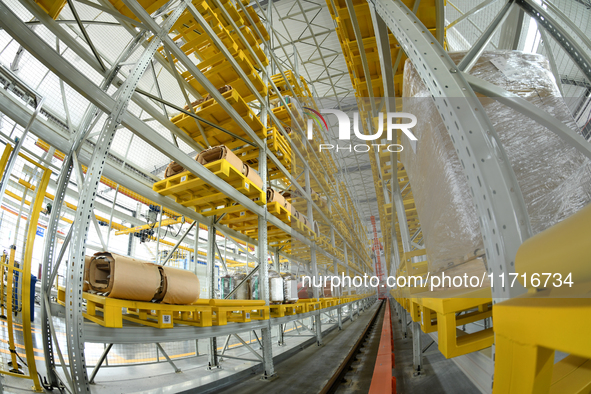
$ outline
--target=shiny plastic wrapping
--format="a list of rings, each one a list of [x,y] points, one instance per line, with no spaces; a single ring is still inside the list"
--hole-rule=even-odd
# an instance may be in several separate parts
[[[248,282],[243,285],[239,287],[235,294],[233,295],[232,299],[245,300],[250,299],[249,288],[249,284]],[[232,289],[233,289],[246,278],[247,275],[243,273],[239,273],[231,276],[232,281]]]
[[[251,278],[248,283],[249,289],[249,299],[254,300],[258,300],[260,299],[259,294],[259,272],[256,272]]]
[[[403,135],[402,143],[405,148],[401,154],[401,159],[409,177],[425,244],[431,272],[440,272],[473,261],[482,254],[483,244],[477,213],[465,175],[451,139],[432,100],[431,95],[411,63],[407,60],[404,73],[403,111],[418,115],[418,124],[412,130],[418,140],[416,152],[411,149],[409,140]],[[526,116],[489,98],[482,98],[481,102],[505,149],[523,195],[534,235],[576,212],[591,201],[591,163],[582,154],[562,141],[557,135]],[[578,130],[569,110],[560,95],[546,58],[540,55],[511,51],[484,52],[471,71],[472,75],[494,84],[527,100],[542,110],[549,113],[574,130]],[[457,64],[463,57],[463,53],[455,53],[450,55]]]
[[[284,273],[280,276],[282,276],[284,283],[284,303],[294,303],[298,301],[298,282],[295,275],[288,273]]]
[[[284,299],[284,288],[283,279],[280,274],[273,270],[268,270],[269,284],[269,299],[270,303],[277,304],[282,303]],[[262,295],[259,290],[260,288],[260,277],[257,271],[251,278],[248,284],[250,289],[250,299],[257,300],[262,299]]]
[[[236,274],[223,276],[221,279],[222,298],[226,298],[231,292],[235,290],[239,283],[240,283],[248,276],[244,273],[238,273]],[[246,300],[250,299],[250,280],[243,285],[240,286],[233,295],[228,299],[233,299]]]
[[[280,274],[273,270],[269,270],[268,274],[269,278],[270,302],[274,304],[281,303],[284,301],[284,281]]]

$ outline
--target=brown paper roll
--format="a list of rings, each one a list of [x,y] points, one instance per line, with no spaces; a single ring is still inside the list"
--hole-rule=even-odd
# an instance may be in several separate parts
[[[185,170],[184,167],[174,161],[172,161],[167,167],[164,174],[165,178],[167,178],[173,176],[182,172]]]
[[[224,85],[224,86],[218,89],[217,89],[219,93],[223,94],[233,89],[230,85]],[[201,100],[206,101],[207,101],[213,98],[212,97],[209,93],[206,97]]]
[[[246,164],[244,164],[243,167],[242,173],[259,188],[262,188],[262,180],[258,173],[256,171]]]
[[[191,304],[195,302],[199,299],[200,291],[200,284],[197,276],[192,272],[180,269],[164,266],[166,267],[162,267],[161,266],[166,289],[165,294],[161,302],[167,304]]]
[[[108,293],[107,297],[142,301],[151,301],[161,286],[161,276],[158,267],[153,264],[140,261],[129,257],[104,252],[95,254],[90,264],[89,271],[89,281],[91,289],[97,292],[104,293]]]
[[[90,262],[93,258],[93,256],[87,255],[85,257],[84,273],[83,286],[83,291],[86,292],[90,290],[89,275]]]
[[[227,160],[231,165],[239,171],[242,172],[243,166],[242,160],[231,151],[227,147],[223,145],[219,145],[205,150],[201,152],[197,155],[196,159],[200,164],[204,165],[218,160],[223,159]]]
[[[306,216],[300,213],[299,218],[299,219],[305,226],[310,227],[310,225],[309,221]]]
[[[286,202],[284,197],[277,191],[271,188],[267,188],[267,203],[269,203],[278,202],[280,205],[285,206]]]

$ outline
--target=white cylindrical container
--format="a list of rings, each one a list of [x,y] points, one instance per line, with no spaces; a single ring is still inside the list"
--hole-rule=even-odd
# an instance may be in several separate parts
[[[269,269],[269,275],[270,297],[270,303],[282,303],[284,299],[284,282],[282,277],[275,271]]]
[[[298,301],[298,296],[297,279],[292,273],[286,273],[282,275],[284,283],[284,303],[294,303]]]

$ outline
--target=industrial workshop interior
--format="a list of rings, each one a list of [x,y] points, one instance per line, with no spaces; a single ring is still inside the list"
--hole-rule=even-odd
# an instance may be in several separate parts
[[[590,394],[591,382],[591,0],[0,0],[0,393],[149,393],[221,393]]]

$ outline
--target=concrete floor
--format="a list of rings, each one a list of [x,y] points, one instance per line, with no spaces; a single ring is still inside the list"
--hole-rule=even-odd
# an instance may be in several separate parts
[[[479,390],[458,367],[453,360],[445,358],[438,349],[435,342],[423,353],[423,373],[418,376],[413,376],[414,372],[412,358],[412,335],[410,325],[408,327],[408,337],[404,338],[401,324],[398,320],[398,316],[392,308],[392,320],[394,341],[395,366],[393,373],[397,380],[397,392],[407,394],[423,394],[427,393],[448,394],[480,394]],[[421,345],[424,350],[434,340],[428,335],[421,331]]]
[[[363,313],[353,322],[346,321],[343,325],[343,331],[334,330],[324,337],[324,343],[322,347],[311,346],[301,351],[297,354],[282,362],[276,364],[277,379],[269,381],[262,381],[258,375],[249,379],[215,392],[217,394],[258,394],[262,392],[275,393],[296,393],[300,394],[320,392],[335,373],[371,319],[380,303],[376,303]]]

